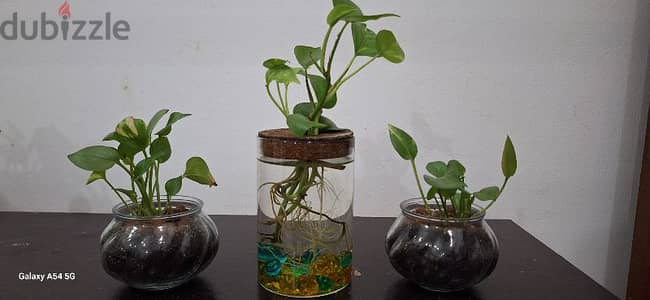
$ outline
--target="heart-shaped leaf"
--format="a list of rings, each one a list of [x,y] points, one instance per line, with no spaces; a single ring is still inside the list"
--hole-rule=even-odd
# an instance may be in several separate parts
[[[304,69],[308,69],[312,65],[317,64],[321,57],[321,47],[314,47],[299,45],[294,48],[294,54],[298,62]]]
[[[117,149],[105,146],[98,145],[96,146],[89,146],[69,155],[68,158],[73,164],[82,169],[89,171],[104,171],[113,167],[120,159],[120,155]]]
[[[127,159],[135,154],[144,150],[147,146],[140,145],[135,141],[131,139],[121,136],[114,131],[103,138],[103,141],[116,141],[120,144],[117,149],[123,159]]]
[[[416,158],[418,150],[415,140],[407,133],[401,129],[390,124],[389,123],[388,128],[389,136],[392,144],[395,150],[403,159],[408,160],[412,160]]]
[[[362,23],[352,23],[351,29],[353,40],[355,52],[355,56],[363,56],[374,57],[377,55],[376,38],[376,34],[372,30],[368,29],[366,24]]]
[[[424,175],[424,179],[427,183],[433,187],[435,187],[440,190],[445,190],[449,189],[453,190],[462,188],[466,185],[464,183],[455,178],[447,176],[439,178],[436,178],[428,175]]]
[[[324,128],[328,125],[312,121],[305,116],[301,114],[292,114],[287,117],[287,124],[290,130],[295,136],[299,137],[303,137],[310,129],[315,128]]]
[[[309,102],[302,102],[297,104],[296,104],[293,109],[293,113],[302,115],[308,117],[311,115],[314,109],[314,104],[313,104]]]
[[[180,177],[176,177],[169,180],[165,183],[165,190],[168,198],[177,195],[180,191],[182,187],[182,180],[183,176],[178,176]]]
[[[147,133],[147,126],[143,120],[131,117],[127,117],[117,124],[115,131],[115,138],[122,140],[129,141],[134,144],[143,149],[148,145],[150,139]]]
[[[360,8],[347,4],[338,4],[340,5],[335,5],[328,15],[327,18],[327,25],[332,26],[345,17],[352,16],[358,16],[362,14]]]
[[[178,121],[186,117],[191,116],[191,114],[186,114],[178,112],[173,112],[170,116],[165,127],[156,133],[159,136],[166,136],[170,134],[171,133],[172,125]]]
[[[186,169],[183,176],[200,184],[211,186],[216,186],[216,182],[210,171],[208,166],[206,162],[202,158],[198,157],[192,157],[187,161],[186,165]]]
[[[387,60],[393,63],[400,63],[404,61],[405,55],[394,35],[391,31],[386,30],[382,30],[377,34],[376,41],[377,49],[379,55],[383,57]]]
[[[441,161],[434,161],[436,162],[431,162],[426,165],[426,168],[428,172],[436,177],[442,177],[446,175],[447,171],[447,164]]]
[[[456,160],[450,160],[447,164],[447,173],[449,176],[453,176],[458,178],[463,177],[466,171],[465,167],[458,161]]]
[[[492,187],[487,187],[482,189],[474,194],[474,196],[478,199],[484,201],[488,201],[495,200],[499,197],[500,191],[499,187],[495,186],[490,186]]]
[[[170,143],[167,137],[162,136],[156,139],[151,143],[150,150],[151,157],[158,161],[160,163],[164,163],[170,158],[172,153]]]
[[[332,131],[339,130],[339,129],[335,123],[330,119],[324,116],[321,116],[319,122],[320,123],[326,125],[327,127],[323,128],[327,131]]]
[[[266,83],[268,84],[276,80],[278,83],[286,84],[295,83],[299,83],[297,76],[297,70],[285,65],[279,66],[268,69],[265,75]]]
[[[515,150],[511,140],[509,136],[507,136],[504,146],[502,156],[502,170],[503,174],[506,178],[511,177],[516,173],[517,166],[517,162]]]
[[[147,125],[147,134],[150,138],[155,127],[162,117],[168,112],[169,112],[169,109],[161,109],[153,116]]]
[[[360,10],[358,6],[353,1],[349,0],[332,0],[333,6],[340,5],[348,5],[356,8]]]
[[[335,93],[333,96],[327,97],[328,92],[330,85],[328,81],[324,78],[320,76],[316,75],[308,75],[309,80],[319,103],[324,102],[322,107],[329,109],[334,107],[337,102],[337,98]]]

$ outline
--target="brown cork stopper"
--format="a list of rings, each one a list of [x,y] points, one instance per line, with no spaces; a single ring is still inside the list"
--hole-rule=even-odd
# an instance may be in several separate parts
[[[337,131],[322,133],[316,136],[295,137],[287,128],[277,129],[265,130],[258,133],[262,155],[269,157],[281,159],[291,159],[307,161],[338,158],[347,156],[352,153],[354,145],[353,131],[345,129]]]

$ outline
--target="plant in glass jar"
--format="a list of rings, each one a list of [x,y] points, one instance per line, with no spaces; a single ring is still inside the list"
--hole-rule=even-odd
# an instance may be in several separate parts
[[[122,202],[113,208],[113,219],[103,232],[100,240],[102,261],[105,271],[113,277],[126,283],[132,287],[151,290],[160,290],[175,287],[189,280],[205,268],[212,261],[218,249],[218,232],[214,222],[201,211],[203,202],[196,198],[178,195],[181,189],[183,180],[187,179],[203,185],[217,186],[204,158],[194,157],[187,160],[185,170],[180,176],[169,179],[164,185],[164,192],[161,192],[160,167],[172,157],[172,151],[168,136],[176,122],[191,115],[177,112],[171,113],[165,126],[156,132],[155,127],[169,110],[164,109],[157,112],[148,123],[141,119],[127,117],[117,124],[115,130],[107,135],[103,141],[117,142],[117,146],[93,145],[68,155],[68,159],[77,167],[90,172],[87,184],[102,180]],[[118,187],[109,179],[107,171],[115,167],[127,174],[128,187]]]
[[[265,90],[271,102],[282,114],[288,128],[259,131],[258,182],[258,279],[261,286],[274,293],[290,296],[318,296],[334,293],[350,283],[352,248],[350,235],[352,215],[353,163],[354,140],[352,131],[338,128],[333,121],[324,115],[325,111],[334,108],[339,100],[338,93],[348,81],[380,58],[397,64],[404,60],[404,53],[390,30],[372,31],[365,22],[397,16],[391,13],[367,15],[350,0],[333,0],[333,7],[327,17],[327,30],[319,47],[301,45],[295,46],[294,53],[298,66],[293,68],[286,59],[272,58],[265,61]],[[345,32],[350,33],[354,51],[344,69],[336,75],[333,69],[333,63]],[[300,83],[302,79],[305,100],[290,107],[289,88]]]
[[[515,149],[508,135],[502,153],[501,167],[504,178],[502,185],[486,187],[474,192],[469,191],[465,182],[466,168],[457,160],[429,162],[426,166],[427,174],[423,175],[424,181],[430,185],[428,192],[424,193],[415,160],[418,153],[417,145],[414,139],[402,129],[389,125],[388,132],[392,145],[401,158],[410,162],[420,197],[403,201],[400,206],[402,213],[392,225],[387,235],[385,249],[394,268],[402,275],[428,290],[447,292],[466,289],[482,281],[494,270],[498,257],[498,243],[494,232],[484,220],[485,213],[501,195],[510,178],[515,175],[517,164]],[[476,199],[488,203],[483,207],[475,204]]]

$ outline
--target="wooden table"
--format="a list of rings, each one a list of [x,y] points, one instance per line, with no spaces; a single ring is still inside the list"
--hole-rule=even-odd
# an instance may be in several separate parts
[[[259,288],[256,282],[256,222],[254,216],[213,216],[221,235],[220,250],[212,264],[198,277],[180,288],[162,293],[146,293],[129,288],[105,274],[99,261],[98,246],[99,235],[110,219],[110,215],[92,214],[30,213],[0,212],[0,299],[158,299],[282,299]],[[473,289],[461,293],[439,294],[425,291],[405,280],[393,270],[383,250],[384,238],[393,218],[355,218],[353,232],[355,245],[353,266],[363,275],[354,278],[351,287],[327,299],[407,300],[412,299],[515,299],[519,300],[584,299],[615,299],[617,298],[510,220],[489,220],[499,239],[501,252],[497,267],[491,276]],[[17,279],[19,273],[75,273],[75,280],[26,281]]]

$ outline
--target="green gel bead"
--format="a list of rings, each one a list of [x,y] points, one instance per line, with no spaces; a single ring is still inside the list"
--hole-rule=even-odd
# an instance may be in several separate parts
[[[330,277],[318,275],[316,279],[319,286],[319,290],[322,292],[324,292],[328,291],[332,289],[334,282],[329,278]]]
[[[352,254],[351,252],[347,252],[346,255],[345,253],[341,259],[341,263],[340,261],[342,267],[345,268],[349,267],[351,265],[352,259]]]

